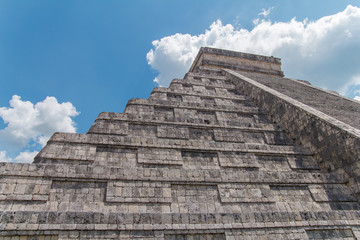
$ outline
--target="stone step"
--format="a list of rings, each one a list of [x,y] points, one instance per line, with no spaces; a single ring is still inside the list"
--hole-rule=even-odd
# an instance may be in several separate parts
[[[170,90],[175,91],[193,94],[198,95],[210,95],[215,97],[217,96],[234,97],[239,96],[243,96],[245,95],[239,93],[235,88],[231,87],[220,87],[210,86],[198,84],[197,85],[190,82],[187,83],[186,81],[182,82],[178,81],[179,82],[172,82],[172,83],[169,87]]]
[[[211,79],[227,80],[222,70],[220,69],[206,67],[204,68],[202,67],[197,69],[199,70],[194,72],[189,72],[185,75],[184,79],[195,76],[199,77],[203,77]]]
[[[96,239],[101,240],[116,239],[120,239],[164,240],[191,239],[204,239],[229,240],[244,239],[245,236],[250,239],[277,239],[281,240],[316,239],[344,239],[351,240],[359,238],[360,233],[357,227],[347,228],[340,226],[333,225],[329,226],[318,225],[306,228],[302,227],[288,226],[269,227],[261,229],[262,224],[255,224],[255,226],[242,227],[242,225],[236,224],[233,230],[223,224],[224,228],[218,228],[222,225],[215,224],[213,228],[208,229],[199,224],[187,224],[186,227],[181,225],[165,225],[162,230],[157,224],[153,227],[148,224],[139,224],[134,228],[118,227],[114,225],[108,226],[111,230],[102,230],[106,228],[101,223],[87,228],[83,225],[79,225],[79,229],[72,229],[68,224],[64,224],[65,231],[49,230],[39,230],[17,231],[8,232],[9,235],[2,237],[7,240],[18,239],[34,239],[57,240],[82,239]]]
[[[134,122],[141,123],[143,122],[164,124],[192,126],[202,128],[220,128],[243,129],[249,129],[269,131],[276,131],[281,129],[277,126],[268,122],[264,115],[242,115],[235,113],[229,112],[225,113],[215,112],[217,121],[212,122],[205,118],[174,117],[170,114],[171,113],[167,114],[167,109],[158,108],[159,115],[139,115],[135,113],[131,113],[112,115],[112,117],[108,118],[108,113],[101,114],[98,120],[108,120],[113,119],[117,121],[122,120],[129,122]],[[200,115],[204,112],[200,111]],[[177,113],[181,113],[178,110]],[[230,119],[225,119],[228,117]],[[163,112],[162,114],[159,113]]]
[[[307,231],[333,229],[334,226],[340,229],[345,226],[353,226],[357,228],[360,224],[359,215],[359,211],[352,210],[347,214],[341,211],[323,212],[325,211],[313,212],[293,212],[241,213],[232,214],[228,213],[165,213],[161,214],[155,213],[122,213],[80,212],[50,212],[18,211],[17,212],[7,211],[3,212],[2,217],[2,222],[5,226],[5,230],[16,230],[16,225],[21,224],[30,216],[38,216],[29,221],[29,226],[23,230],[61,230],[69,228],[73,230],[86,229],[90,230],[101,229],[96,227],[110,225],[112,230],[191,230],[221,229],[223,230],[230,229],[246,229],[250,228],[259,229],[266,229],[286,227],[306,227]],[[88,225],[88,221],[93,224],[88,228],[83,228],[82,225]]]
[[[286,78],[282,78],[274,76],[265,76],[261,74],[251,73],[241,73],[258,82],[278,91],[309,106],[314,108],[347,124],[358,129],[360,126],[360,104],[356,101],[342,96],[336,93],[318,88],[305,83],[304,82]],[[297,91],[293,91],[293,89],[297,89]]]
[[[145,124],[141,122],[130,122],[106,120],[97,120],[90,129],[89,133],[109,135],[120,135],[125,136],[162,138],[165,139],[182,139],[186,140],[197,139],[220,142],[246,143],[253,143],[275,145],[293,145],[293,142],[288,138],[284,132],[272,129],[272,126],[262,129],[257,128],[239,128],[213,127],[208,125],[205,127],[194,125],[166,124],[160,123],[158,124],[154,123],[150,124],[150,123]]]
[[[235,134],[240,131],[245,132],[263,133],[267,136],[273,134],[281,136],[283,133],[276,125],[272,124],[259,124],[261,123],[249,124],[254,127],[250,127],[226,126],[207,124],[202,124],[174,122],[152,121],[145,121],[130,120],[123,116],[127,115],[121,115],[116,120],[105,117],[106,118],[99,117],[94,123],[90,129],[88,133],[100,134],[121,135],[127,135],[128,133],[129,124],[142,125],[145,129],[147,125],[151,126],[155,126],[158,128],[157,133],[157,137],[168,138],[175,138],[186,139],[183,134],[174,136],[173,137],[171,132],[177,133],[183,129],[194,128],[198,128],[211,130],[218,131],[225,131],[229,132],[234,131]],[[158,132],[160,127],[160,133]],[[166,133],[161,133],[165,131]]]
[[[312,155],[312,153],[300,147],[280,145],[271,145],[251,143],[242,143],[220,142],[208,141],[200,139],[193,140],[169,139],[138,137],[132,136],[132,137],[116,135],[87,134],[65,133],[55,133],[49,141],[49,143],[55,143],[57,142],[62,143],[87,144],[101,146],[110,146],[137,147],[160,148],[182,150],[187,150],[202,151],[215,152],[219,151],[226,152],[235,152],[252,153],[268,155]]]
[[[155,109],[168,109],[173,111],[176,109],[180,109],[199,110],[205,112],[229,112],[242,114],[247,115],[256,114],[260,114],[264,115],[266,113],[260,109],[256,107],[236,106],[240,104],[232,105],[217,105],[213,103],[206,103],[202,104],[201,101],[197,103],[191,102],[177,102],[165,100],[161,100],[153,101],[146,99],[132,99],[128,101],[124,113],[128,113],[132,111],[138,111],[139,115],[140,113],[145,112],[148,114],[155,113]],[[131,108],[130,106],[140,106],[136,108]],[[207,98],[202,101],[206,102]]]
[[[223,70],[221,68],[209,66],[201,65],[203,66],[199,66],[194,70],[196,71],[189,71],[189,73],[199,73],[208,75],[213,76],[217,75],[218,76],[224,76]]]
[[[190,100],[191,98],[189,97],[208,98],[219,99],[232,100],[232,101],[241,103],[241,102],[246,100],[245,96],[240,95],[226,94],[226,91],[222,92],[222,95],[213,94],[213,92],[210,92],[202,94],[198,92],[196,92],[191,89],[184,90],[183,88],[175,88],[177,89],[165,88],[157,87],[155,88],[154,88],[151,94],[150,99],[154,99],[153,98],[162,100],[183,101],[187,99],[188,95]]]
[[[293,145],[292,141],[288,138],[284,132],[278,131],[253,131],[253,129],[244,129],[244,130],[224,128],[215,128],[207,127],[170,125],[161,124],[146,124],[119,122],[110,124],[106,122],[99,121],[91,127],[91,132],[97,134],[102,134],[101,130],[104,129],[108,131],[103,135],[113,135],[129,136],[151,138],[171,139],[195,140],[200,140],[220,142],[256,144],[267,145],[278,145],[289,146]],[[252,148],[258,147],[260,149],[271,149],[271,146],[252,146]]]
[[[80,143],[50,142],[45,150],[40,152],[35,159],[37,163],[47,160],[62,160],[95,161],[99,164],[114,164],[114,166],[129,166],[136,167],[139,163],[160,165],[179,165],[189,169],[209,169],[232,168],[258,168],[265,171],[317,170],[320,170],[314,158],[302,151],[295,151],[288,153],[284,152],[252,151],[231,151],[225,152],[224,150],[214,151],[203,151],[188,149],[174,149],[159,147],[135,147],[85,144]]]
[[[0,166],[0,173],[5,177],[16,178],[14,177],[30,178],[33,182],[35,177],[38,181],[45,181],[55,179],[60,180],[87,181],[91,182],[98,181],[102,182],[111,180],[140,181],[172,182],[179,184],[206,184],[239,183],[267,184],[272,185],[279,184],[283,186],[297,184],[313,184],[317,185],[330,184],[345,184],[348,182],[347,178],[343,175],[333,173],[313,172],[299,172],[295,171],[287,172],[267,171],[250,171],[243,168],[237,168],[209,169],[205,170],[199,169],[182,169],[170,167],[159,167],[155,166],[149,167],[121,167],[101,165],[78,165],[58,164],[54,165],[44,164],[16,164],[2,163]]]
[[[197,86],[202,86],[212,88],[221,88],[233,90],[235,89],[235,85],[229,80],[225,78],[212,78],[204,75],[200,75],[195,74],[191,75],[188,75],[186,78],[182,79],[173,79],[170,85],[169,86],[170,89],[175,89],[178,85],[178,84],[182,85],[186,85],[187,87],[192,86],[192,87]]]

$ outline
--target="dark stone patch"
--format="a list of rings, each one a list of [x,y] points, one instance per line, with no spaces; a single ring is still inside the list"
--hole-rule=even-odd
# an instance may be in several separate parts
[[[167,99],[173,101],[180,101],[181,103],[182,99],[182,96],[179,94],[167,93]]]
[[[104,188],[106,187],[106,183],[100,182],[90,182],[72,181],[53,181],[52,185],[52,189],[72,189],[91,188]]]
[[[189,128],[189,138],[193,140],[200,140],[215,141],[214,133],[213,130],[208,129],[194,128]]]
[[[342,238],[351,239],[356,239],[351,229],[313,229],[309,230],[306,230],[307,236],[308,234],[309,239],[344,239]]]

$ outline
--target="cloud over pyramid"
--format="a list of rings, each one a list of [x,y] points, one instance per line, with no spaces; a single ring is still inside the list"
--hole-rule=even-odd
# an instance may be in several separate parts
[[[87,134],[65,133],[55,133],[44,148],[36,157],[33,164],[0,163],[0,207],[1,211],[0,238],[13,239],[213,239],[355,239],[360,237],[360,219],[359,192],[360,170],[358,162],[360,154],[360,103],[314,87],[306,82],[285,78],[281,68],[281,60],[276,58],[202,47],[184,79],[174,79],[168,88],[154,88],[149,99],[130,99],[123,113],[101,112]]]

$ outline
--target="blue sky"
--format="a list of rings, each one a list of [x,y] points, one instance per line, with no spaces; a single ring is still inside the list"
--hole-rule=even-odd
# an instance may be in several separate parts
[[[334,60],[339,56],[346,57],[350,48],[359,55],[359,30],[353,20],[358,18],[354,14],[350,15],[349,11],[356,12],[360,4],[359,0],[276,1],[262,0],[233,1],[227,0],[219,1],[207,0],[187,1],[171,0],[96,1],[86,0],[80,1],[0,0],[0,82],[0,161],[25,161],[39,151],[53,131],[65,131],[86,133],[99,113],[105,111],[122,112],[129,98],[147,98],[155,86],[168,84],[171,78],[182,77],[197,50],[188,51],[186,62],[176,62],[180,53],[174,50],[175,46],[198,48],[202,44],[236,50],[242,50],[262,54],[270,53],[283,59],[285,76],[309,80],[315,85],[339,91],[351,98],[355,97],[359,88],[360,80],[342,80],[346,78],[359,76],[355,69],[350,69]],[[340,39],[338,45],[317,51],[315,57],[306,50],[296,48],[296,55],[286,45],[258,48],[253,47],[241,48],[243,44],[240,30],[247,30],[251,39],[257,34],[253,30],[257,27],[258,31],[278,31],[277,22],[292,28],[292,24],[304,23],[305,28],[311,29],[307,23],[316,22],[313,29],[319,29],[321,22],[317,22],[321,18],[343,12],[350,4],[356,8],[349,10],[344,18],[344,24],[335,28],[345,34],[349,40]],[[312,62],[326,69],[329,63],[339,67],[335,75],[341,80],[328,83],[324,80],[329,77],[307,66],[294,69],[295,56],[301,56],[303,50],[307,55],[306,62]],[[238,39],[231,42],[222,39],[224,32]],[[354,75],[344,76],[340,70],[344,68]],[[359,59],[355,55],[351,62],[358,65]],[[288,33],[297,36],[302,34],[300,25],[298,33]],[[213,36],[207,36],[205,32],[211,33],[218,32]],[[173,63],[172,69],[165,63]],[[327,39],[323,38],[317,42],[322,43]],[[287,74],[287,68],[294,76]],[[13,106],[8,105],[11,98]],[[152,57],[148,54],[152,49]],[[159,83],[154,82],[155,77]]]

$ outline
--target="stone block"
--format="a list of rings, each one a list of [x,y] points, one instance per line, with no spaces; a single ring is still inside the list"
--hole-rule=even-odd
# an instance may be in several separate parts
[[[251,153],[231,152],[218,152],[219,160],[221,168],[222,167],[244,168],[258,168],[259,166],[257,159],[255,155]]]
[[[4,178],[0,178],[0,200],[25,201],[45,201],[48,199],[51,187],[51,180],[34,179],[30,178],[29,179],[23,178],[15,178],[8,177]]]
[[[339,228],[341,229],[308,229],[307,228],[306,233],[309,239],[346,239],[350,240],[352,239],[356,239],[351,229],[343,229]]]
[[[171,193],[171,189],[170,184],[166,183],[156,182],[134,182],[112,181],[107,182],[106,202],[133,203],[171,203],[172,198]]]
[[[159,125],[157,128],[157,137],[161,138],[165,138],[184,139],[189,139],[189,131],[188,127],[177,126],[167,125]]]
[[[103,120],[96,120],[89,130],[88,133],[95,133],[110,134],[123,135],[127,135],[128,133],[128,123],[124,122],[115,121]]]
[[[258,185],[238,184],[218,184],[218,188],[220,197],[222,203],[258,203],[275,202],[271,191],[269,185]]]
[[[314,200],[314,201],[321,202],[347,202],[356,201],[356,199],[352,194],[351,190],[345,185],[310,185],[309,188],[310,191]]]
[[[182,151],[181,153],[183,161],[183,168],[186,169],[215,169],[219,169],[219,165],[218,156],[216,152],[210,152],[190,151]]]
[[[52,142],[47,144],[45,148],[36,156],[35,161],[58,160],[67,160],[88,161],[94,161],[96,152],[96,146],[90,145],[71,143],[66,143]]]
[[[143,164],[154,164],[175,165],[182,165],[183,163],[181,155],[181,151],[174,149],[152,148],[138,148],[138,151],[137,162]]]
[[[289,164],[292,169],[313,170],[318,170],[320,169],[315,159],[311,156],[297,155],[299,156],[287,156],[287,159]]]
[[[216,141],[231,142],[244,142],[244,138],[243,134],[240,130],[232,129],[214,129],[214,137]]]

